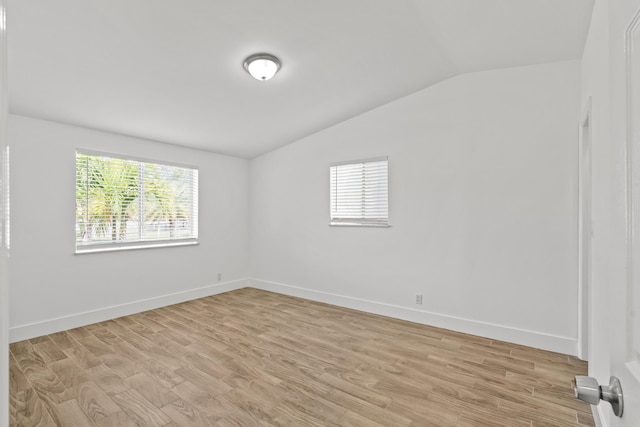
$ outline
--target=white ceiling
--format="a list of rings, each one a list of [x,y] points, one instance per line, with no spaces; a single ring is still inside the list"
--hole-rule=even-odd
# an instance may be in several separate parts
[[[456,75],[468,72],[581,58],[594,0],[133,0],[8,0],[8,24],[10,111],[14,113],[243,157],[251,158]],[[250,54],[265,51],[281,58],[283,66],[274,79],[265,83],[254,80],[242,69],[243,60]]]

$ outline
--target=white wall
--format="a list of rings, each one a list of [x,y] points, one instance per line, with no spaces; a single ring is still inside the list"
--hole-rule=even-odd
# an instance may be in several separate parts
[[[248,161],[240,159],[56,123],[9,115],[9,140],[12,146],[11,189],[12,240],[10,313],[11,337],[14,341],[171,303],[244,286],[248,275]],[[191,246],[75,255],[75,148],[83,148],[198,166],[200,186],[199,203],[199,245]],[[222,273],[222,281],[218,282],[217,273]]]
[[[573,61],[461,75],[389,104],[251,161],[251,273],[255,286],[558,351],[576,354],[577,320],[577,146],[580,93],[580,63]],[[381,156],[389,156],[391,229],[328,227],[328,167],[331,162]],[[415,293],[425,294],[423,306],[414,305]]]
[[[16,148],[12,154],[12,202],[11,339],[16,340],[242,286],[250,273],[254,286],[567,353],[576,354],[577,316],[577,137],[580,97],[580,63],[572,61],[462,75],[384,106],[249,162],[239,159],[14,115],[10,116],[9,139]],[[80,255],[74,253],[74,151],[78,147],[200,166],[200,246]],[[389,155],[391,229],[328,227],[328,164],[335,161],[381,156]],[[425,294],[423,306],[413,304],[415,293]],[[223,283],[217,282],[216,273],[223,273]]]

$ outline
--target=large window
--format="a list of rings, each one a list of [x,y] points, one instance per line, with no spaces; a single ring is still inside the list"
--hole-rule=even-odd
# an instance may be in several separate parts
[[[366,160],[337,163],[330,165],[330,225],[371,226],[389,226],[388,203],[388,161],[386,157]]]
[[[89,252],[93,251],[197,243],[198,231],[198,169],[190,167],[150,162],[116,155],[77,150],[76,155],[76,252]]]

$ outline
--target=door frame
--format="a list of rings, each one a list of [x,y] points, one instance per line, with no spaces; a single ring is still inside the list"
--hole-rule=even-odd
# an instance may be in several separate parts
[[[592,104],[591,97],[589,97],[583,110],[580,122],[579,149],[578,231],[578,356],[583,360],[589,360],[590,348],[591,315],[592,311],[591,303],[592,261],[592,247],[591,226],[593,217],[592,206],[592,141]],[[589,209],[584,209],[586,203]],[[586,224],[589,230],[584,230]]]

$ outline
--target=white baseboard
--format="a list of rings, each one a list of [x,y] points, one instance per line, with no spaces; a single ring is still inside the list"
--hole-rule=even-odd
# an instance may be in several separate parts
[[[10,327],[10,342],[15,342],[136,313],[238,289],[248,286],[264,290],[326,303],[437,327],[562,353],[577,355],[577,339],[552,335],[482,322],[420,310],[298,287],[256,279],[241,279],[132,302],[45,320],[28,324]]]
[[[226,282],[155,297],[100,309],[78,313],[28,324],[15,326],[10,328],[10,342],[15,342],[95,323],[170,305],[246,287],[248,282],[247,278],[234,281]]]
[[[577,355],[577,338],[564,337],[467,319],[373,301],[361,299],[272,282],[256,279],[248,279],[249,286],[259,289],[312,300],[372,313],[470,334],[566,354]]]

